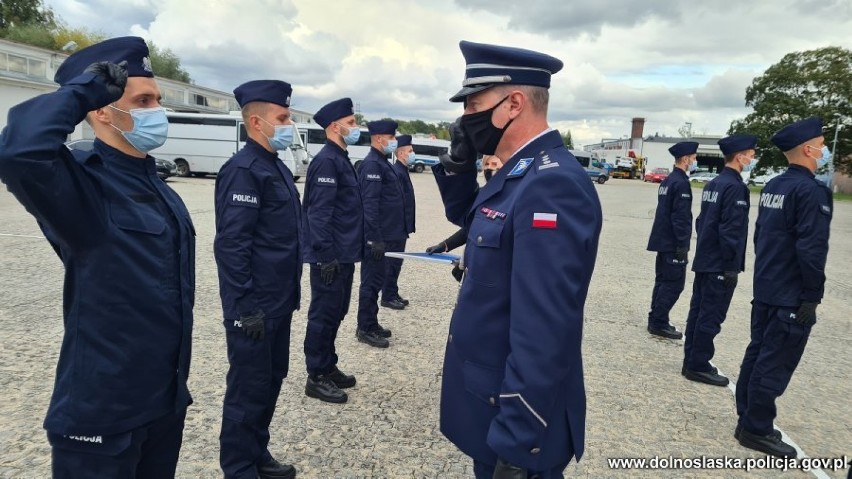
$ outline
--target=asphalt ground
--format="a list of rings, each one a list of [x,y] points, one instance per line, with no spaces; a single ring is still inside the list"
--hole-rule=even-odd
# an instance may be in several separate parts
[[[683,342],[655,339],[644,330],[654,275],[654,254],[645,250],[656,203],[656,186],[634,180],[613,180],[597,187],[604,207],[604,222],[597,265],[587,301],[583,344],[588,407],[585,456],[566,470],[566,476],[597,478],[622,477],[748,477],[773,478],[846,477],[846,468],[812,472],[772,469],[693,469],[682,463],[677,469],[614,469],[609,460],[618,458],[707,459],[766,460],[762,454],[742,448],[732,436],[737,417],[731,390],[686,381],[680,374]],[[303,344],[310,287],[305,275],[302,308],[293,317],[290,373],[284,384],[272,426],[271,452],[282,461],[296,464],[301,478],[451,478],[472,477],[472,463],[438,432],[440,375],[447,330],[458,287],[447,266],[406,260],[400,280],[400,291],[412,304],[404,311],[380,310],[380,323],[393,330],[390,349],[379,350],[355,341],[358,271],[352,305],[337,340],[341,370],[357,375],[358,385],[349,390],[350,401],[342,406],[306,398]],[[63,327],[61,312],[62,266],[32,219],[4,188],[0,190],[0,478],[42,478],[50,476],[50,451],[41,425],[51,392]],[[852,379],[852,267],[852,202],[835,203],[825,295],[804,356],[784,396],[779,399],[777,425],[811,458],[852,457]],[[169,183],[187,203],[197,230],[197,284],[193,356],[190,384],[195,403],[189,409],[177,476],[183,478],[218,478],[218,438],[227,366],[216,270],[212,250],[214,232],[213,179],[170,179]],[[747,271],[741,278],[721,334],[717,337],[714,364],[735,383],[748,339],[752,282],[753,248],[749,240]],[[411,174],[417,197],[417,232],[409,241],[409,250],[421,251],[456,231],[445,219],[435,183],[430,173]],[[672,312],[673,323],[684,329],[692,282],[691,272],[684,293]],[[756,214],[757,195],[752,196],[752,228]]]

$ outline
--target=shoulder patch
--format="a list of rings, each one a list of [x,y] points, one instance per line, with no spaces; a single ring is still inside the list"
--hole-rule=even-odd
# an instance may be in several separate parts
[[[382,175],[374,173],[369,173],[365,175],[365,179],[368,181],[382,181]]]
[[[829,215],[831,215],[831,207],[827,205],[820,205],[820,208],[823,213]]]
[[[239,191],[230,191],[228,194],[228,201],[230,205],[255,208],[259,208],[259,201],[258,196],[255,192]]]
[[[533,164],[534,158],[521,158],[512,170],[508,173],[507,178],[521,177],[528,171],[529,167]]]
[[[749,206],[748,202],[747,201],[739,200],[736,203],[737,206],[741,206],[745,207]]]
[[[316,182],[318,185],[325,186],[332,186],[336,185],[336,178],[328,176],[317,176]]]

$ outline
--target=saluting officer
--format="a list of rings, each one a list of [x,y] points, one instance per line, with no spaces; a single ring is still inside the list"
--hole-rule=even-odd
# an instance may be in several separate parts
[[[216,232],[214,252],[218,270],[229,363],[220,437],[220,463],[226,478],[293,478],[296,474],[294,466],[279,463],[267,449],[270,438],[269,428],[275,409],[283,380],[288,372],[291,322],[293,313],[300,305],[302,263],[300,248],[301,206],[292,175],[276,153],[289,147],[295,135],[289,108],[292,91],[291,84],[277,80],[257,80],[242,84],[233,91],[240,106],[248,137],[245,146],[223,165],[216,179],[215,196]]]
[[[364,211],[364,230],[366,245],[366,254],[361,266],[361,281],[359,291],[359,302],[356,334],[357,340],[374,347],[388,348],[391,331],[378,323],[379,293],[385,282],[386,259],[383,254],[387,251],[403,251],[406,236],[405,227],[403,191],[396,172],[389,162],[386,156],[393,154],[398,146],[394,135],[398,126],[397,122],[386,120],[368,122],[368,127],[371,137],[371,149],[364,159],[358,172]]]
[[[328,402],[339,403],[347,402],[348,396],[342,389],[354,386],[357,382],[354,376],[343,373],[337,366],[338,359],[334,344],[340,324],[348,312],[351,297],[355,263],[361,261],[364,247],[362,202],[356,173],[347,154],[346,146],[357,144],[361,132],[355,120],[352,100],[345,97],[323,106],[314,116],[314,120],[325,129],[327,142],[309,165],[305,183],[303,250],[303,261],[310,264],[311,301],[304,344],[307,370],[306,395]]]
[[[790,124],[778,131],[770,140],[786,155],[789,165],[786,172],[770,181],[761,192],[754,238],[755,252],[754,297],[751,320],[751,340],[744,355],[736,390],[736,402],[739,419],[735,435],[742,446],[779,457],[796,457],[796,450],[781,440],[781,434],[772,427],[776,412],[775,400],[783,394],[802,356],[811,330],[817,319],[816,309],[823,296],[830,224],[832,218],[833,200],[830,190],[814,177],[815,170],[827,164],[830,156],[824,141],[821,120],[816,116]]]
[[[189,214],[179,196],[157,177],[154,158],[146,153],[164,144],[169,126],[143,38],[121,37],[95,44],[68,57],[54,75],[60,89],[27,101],[10,109],[7,126],[0,137],[0,179],[35,218],[66,268],[63,313],[65,333],[57,367],[55,386],[44,424],[52,450],[53,477],[98,478],[108,477],[173,478],[181,444],[186,409],[191,400],[187,386],[193,318],[195,235]],[[92,127],[96,138],[91,152],[68,150],[63,143],[83,119]]]
[[[757,137],[747,134],[737,134],[720,139],[718,143],[725,158],[725,169],[704,187],[701,199],[701,211],[696,222],[697,246],[692,269],[695,273],[691,303],[685,332],[683,374],[689,380],[725,387],[730,381],[709,363],[715,352],[713,341],[721,330],[721,324],[725,319],[737,282],[739,272],[744,271],[750,200],[750,193],[741,176],[741,171],[750,171],[756,162],[754,157]]]
[[[683,334],[670,323],[669,314],[684,288],[692,228],[692,193],[687,171],[693,172],[696,168],[698,142],[686,141],[671,146],[668,150],[676,160],[672,173],[661,184],[658,190],[658,203],[647,250],[657,252],[655,285],[652,294],[651,307],[648,317],[648,332],[657,336],[673,339],[681,339]]]
[[[450,101],[465,102],[464,116],[451,126],[451,152],[433,169],[450,222],[469,227],[464,263],[467,267],[451,322],[444,363],[441,405],[441,432],[473,459],[476,478],[559,477],[572,458],[581,459],[584,447],[585,399],[581,346],[584,305],[597,253],[602,214],[597,192],[579,163],[566,149],[559,133],[548,126],[546,118],[551,75],[562,69],[563,63],[552,56],[528,50],[462,41],[460,47],[467,64],[464,86]],[[477,184],[476,152],[508,159],[481,190]]]
[[[396,161],[392,166],[401,186],[404,216],[405,238],[395,244],[388,247],[388,251],[405,251],[408,235],[415,233],[415,213],[416,207],[413,186],[410,178],[409,165],[413,164],[415,154],[413,148],[411,135],[401,135],[396,137],[397,142]],[[403,298],[399,295],[398,280],[403,262],[402,258],[385,258],[386,268],[384,284],[382,290],[381,306],[399,310],[403,309],[409,304],[409,300]]]

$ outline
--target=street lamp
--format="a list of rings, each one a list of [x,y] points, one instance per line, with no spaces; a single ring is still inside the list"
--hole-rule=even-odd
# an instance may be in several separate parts
[[[834,139],[833,138],[831,153],[831,159],[829,163],[829,168],[828,187],[831,188],[833,187],[834,172],[835,168],[836,146],[838,138],[840,128],[844,121],[841,122],[842,114],[837,111],[834,115],[836,123]]]

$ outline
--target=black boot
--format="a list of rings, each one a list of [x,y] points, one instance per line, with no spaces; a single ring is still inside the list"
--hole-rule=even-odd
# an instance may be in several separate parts
[[[313,377],[309,375],[306,382],[305,392],[307,396],[315,398],[325,402],[336,403],[343,403],[347,402],[348,398],[347,394],[343,391],[328,377],[324,375],[320,375]]]
[[[261,479],[294,479],[296,476],[296,470],[293,465],[283,464],[274,459],[271,460],[271,461],[261,466],[257,467],[258,474]]]

